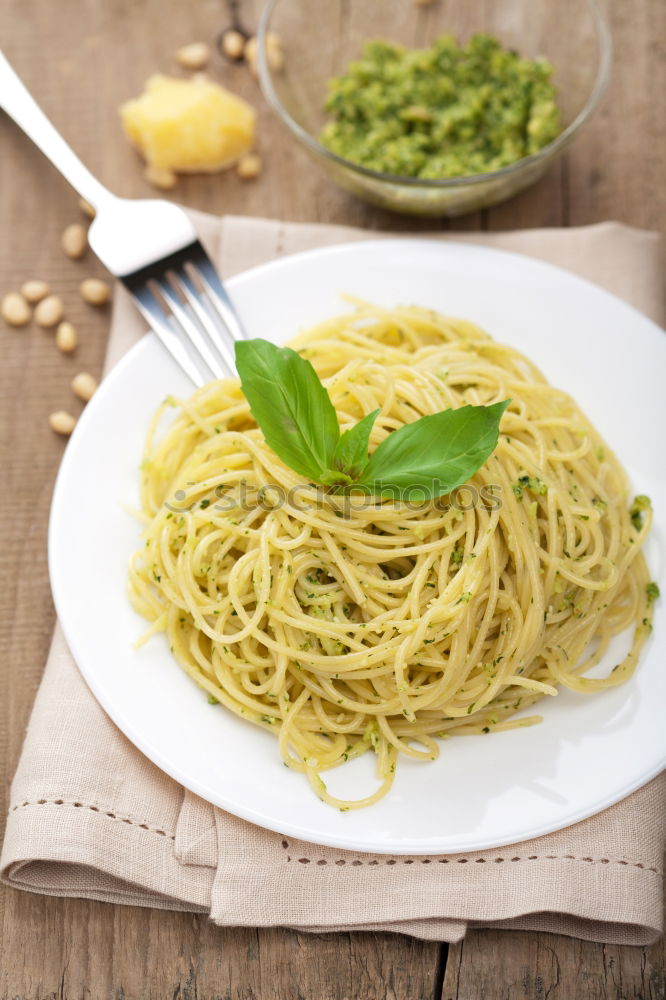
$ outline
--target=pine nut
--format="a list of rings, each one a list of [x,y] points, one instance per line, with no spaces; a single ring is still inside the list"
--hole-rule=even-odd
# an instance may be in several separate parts
[[[16,292],[10,292],[3,297],[0,307],[0,312],[3,318],[9,325],[18,327],[27,324],[31,316],[31,311],[29,306],[24,297],[20,294]]]
[[[58,326],[56,332],[55,342],[58,349],[65,353],[70,353],[78,346],[78,338],[76,329],[71,322],[63,321]]]
[[[71,434],[76,424],[76,419],[69,413],[61,410],[50,414],[48,421],[52,430],[59,434],[67,436]]]
[[[83,300],[90,304],[97,305],[101,305],[105,303],[110,299],[111,291],[109,284],[101,279],[94,278],[84,279],[80,286],[80,293]]]
[[[200,42],[193,42],[179,49],[176,54],[176,59],[180,66],[189,70],[196,70],[204,68],[208,64],[210,57],[210,48],[206,43]]]
[[[94,219],[96,215],[96,211],[94,207],[88,202],[84,199],[80,198],[78,203],[81,210],[89,219]]]
[[[274,72],[280,72],[284,65],[284,54],[282,41],[279,36],[269,31],[266,35],[266,56],[269,68]],[[256,37],[252,37],[247,41],[244,51],[244,55],[254,76],[258,76],[257,63],[257,48],[258,42]]]
[[[92,374],[85,372],[81,372],[75,376],[71,383],[72,392],[85,402],[89,401],[98,387],[98,382]]]
[[[239,60],[243,57],[243,53],[245,46],[245,38],[240,32],[230,29],[224,33],[222,40],[222,50],[224,55],[229,59],[233,61]]]
[[[46,297],[49,293],[50,289],[47,283],[43,281],[34,279],[36,280],[30,280],[24,283],[21,288],[21,293],[27,302],[34,304]]]
[[[54,327],[63,319],[64,313],[64,304],[58,296],[50,294],[39,302],[35,308],[34,317],[37,324],[42,327],[47,328]]]
[[[240,158],[236,167],[236,171],[239,177],[243,180],[250,180],[255,179],[260,175],[262,167],[262,162],[260,156],[255,153],[247,153]]]
[[[177,175],[171,170],[148,165],[145,169],[144,174],[145,178],[153,187],[164,190],[170,190],[177,184]]]
[[[74,223],[66,227],[61,238],[61,244],[64,251],[67,256],[73,259],[80,259],[84,254],[87,247],[87,235],[84,226],[78,223]]]

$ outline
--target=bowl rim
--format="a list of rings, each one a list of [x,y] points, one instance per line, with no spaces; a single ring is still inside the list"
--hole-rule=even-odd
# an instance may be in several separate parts
[[[554,139],[538,151],[497,170],[451,178],[429,179],[384,173],[351,161],[329,150],[297,122],[286,109],[280,100],[274,87],[271,72],[266,55],[265,39],[270,30],[270,22],[272,14],[280,0],[267,0],[261,15],[257,32],[257,63],[260,83],[264,96],[276,114],[303,143],[315,154],[371,180],[409,188],[420,188],[440,190],[485,183],[521,172],[524,168],[548,159],[565,147],[597,108],[609,82],[613,49],[612,37],[608,23],[597,0],[585,0],[596,29],[599,46],[599,65],[590,95],[579,112],[569,125]]]

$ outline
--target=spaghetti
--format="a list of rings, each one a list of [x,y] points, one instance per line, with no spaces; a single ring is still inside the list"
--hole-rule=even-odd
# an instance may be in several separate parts
[[[324,322],[291,342],[323,379],[344,429],[380,407],[370,440],[370,452],[393,430],[422,416],[466,404],[489,404],[511,397],[495,452],[458,494],[422,503],[335,496],[305,483],[267,447],[235,379],[212,382],[183,402],[168,399],[156,414],[149,433],[141,480],[146,539],[130,565],[132,605],[152,623],[147,636],[164,631],[177,661],[213,701],[276,735],[284,764],[305,774],[321,799],[343,810],[370,805],[389,791],[399,756],[431,761],[438,756],[441,739],[460,734],[491,733],[541,721],[523,711],[561,686],[588,693],[623,683],[634,670],[651,622],[649,577],[641,549],[652,521],[649,500],[640,497],[630,511],[626,476],[618,461],[569,395],[549,385],[533,363],[468,322],[414,307],[387,310],[361,304],[350,314]],[[376,754],[379,788],[362,800],[344,801],[328,793],[320,773],[371,750]],[[585,675],[603,657],[612,636],[633,629],[629,653],[604,679]],[[173,404],[181,409],[164,434],[158,433],[164,413]]]

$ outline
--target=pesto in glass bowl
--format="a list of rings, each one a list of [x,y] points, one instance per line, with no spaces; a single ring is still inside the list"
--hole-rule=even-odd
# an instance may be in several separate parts
[[[351,63],[344,74],[329,80],[325,108],[331,117],[319,136],[323,145],[338,156],[381,173],[428,179],[443,179],[496,171],[540,150],[559,135],[561,128],[551,63],[545,58],[529,59],[503,47],[493,36],[476,34],[462,46],[451,36],[441,36],[427,49],[411,49],[379,40],[365,43],[361,58]]]
[[[589,120],[605,89],[610,69],[611,39],[597,0],[498,0],[485,4],[456,0],[420,5],[404,0],[268,0],[260,23],[257,48],[260,83],[268,101],[292,135],[335,183],[370,202],[403,213],[451,217],[499,203],[536,182]],[[478,53],[475,67],[456,67],[457,90],[463,73],[475,75],[466,94],[464,85],[447,110],[439,107],[435,115],[421,97],[399,110],[404,117],[392,121],[370,79],[342,83],[354,61],[365,62],[364,46],[378,39],[386,46],[370,49],[370,60],[394,61],[397,76],[404,76],[401,56],[390,55],[391,49],[411,53],[409,59],[457,58],[454,53],[489,48],[490,79],[482,83]],[[343,86],[348,87],[356,104],[373,104],[373,123],[360,123],[355,138],[340,109],[330,106]],[[497,102],[483,87],[496,91],[494,72],[516,77],[516,86],[506,100]],[[272,31],[281,37],[286,55],[283,67],[269,64],[265,40]],[[497,119],[479,127],[483,94]],[[532,95],[536,98],[527,115],[524,104]],[[403,85],[414,91],[417,82],[406,78]],[[455,141],[444,143],[447,127]],[[551,87],[557,91],[554,108]]]

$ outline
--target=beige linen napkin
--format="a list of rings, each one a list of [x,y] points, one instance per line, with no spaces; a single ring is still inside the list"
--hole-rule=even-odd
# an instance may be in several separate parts
[[[532,841],[462,856],[394,857],[339,851],[293,840],[251,825],[207,804],[173,782],[137,751],[105,716],[79,674],[57,627],[14,781],[0,870],[4,882],[36,892],[203,912],[222,925],[284,925],[309,930],[382,929],[447,941],[459,940],[470,925],[552,931],[604,942],[645,945],[655,940],[662,927],[662,870],[666,781],[663,775],[601,814],[559,832]],[[614,291],[656,320],[661,320],[659,237],[610,223],[580,229],[437,235],[524,252],[571,269]],[[224,277],[286,253],[339,242],[388,235],[336,227],[195,215],[200,231]],[[107,362],[111,365],[142,333],[142,323],[121,290],[117,293]]]

